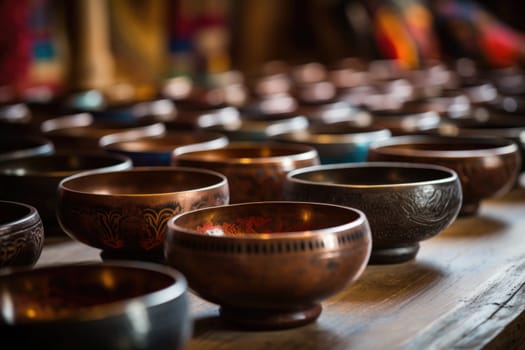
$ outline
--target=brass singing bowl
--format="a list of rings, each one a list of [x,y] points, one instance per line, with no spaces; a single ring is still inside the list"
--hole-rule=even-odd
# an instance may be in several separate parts
[[[171,159],[174,152],[177,153],[177,149],[183,147],[190,146],[195,150],[203,150],[220,148],[226,146],[229,141],[227,137],[221,134],[217,133],[202,131],[171,131],[161,136],[155,137],[142,138],[137,140],[131,140],[112,143],[103,146],[104,150],[109,152],[123,155],[131,158],[134,166],[169,166],[171,163]]]
[[[187,277],[190,288],[201,297],[220,306],[221,317],[237,326],[254,329],[268,329],[296,327],[314,321],[321,313],[321,301],[339,292],[358,278],[366,267],[371,248],[371,235],[367,219],[361,211],[347,207],[319,203],[266,201],[246,203],[206,208],[177,215],[168,222],[165,244],[166,262],[180,271]]]
[[[171,217],[179,213],[200,208],[228,203],[228,180],[221,174],[207,170],[181,167],[136,167],[132,169],[117,171],[93,171],[83,172],[63,179],[58,185],[58,203],[57,214],[60,226],[71,237],[95,248],[101,249],[103,259],[121,258],[162,261],[162,247],[165,235],[166,223]]]
[[[12,135],[0,133],[0,161],[3,161],[47,154],[51,154],[55,152],[55,147],[51,140],[44,137],[28,135]]]
[[[53,154],[28,157],[0,162],[0,198],[8,200],[22,202],[34,206],[37,210],[43,222],[48,236],[62,234],[56,218],[57,200],[57,189],[61,180],[76,173],[89,170],[121,170],[131,168],[132,164],[130,159],[124,156],[99,152],[65,152],[61,151]]]
[[[227,177],[230,187],[230,202],[235,203],[256,201],[277,200],[283,199],[283,184],[287,173],[294,169],[319,164],[319,156],[315,149],[307,145],[270,142],[232,142],[223,148],[212,150],[183,152],[173,157],[172,164],[179,166],[185,166],[209,169],[223,174]]]
[[[521,165],[521,158],[518,147],[513,141],[501,138],[490,139],[486,138],[464,137],[451,137],[435,135],[414,135],[393,137],[388,140],[374,143],[369,147],[368,161],[389,161],[426,163],[444,166],[453,170],[457,173],[462,185],[463,201],[462,207],[459,215],[464,216],[477,215],[481,201],[507,193],[512,189],[516,181]]]
[[[44,241],[44,228],[37,209],[32,206],[22,203],[2,200],[0,203],[0,268],[22,266],[33,266],[38,260],[42,252]]]
[[[288,174],[285,186],[286,199],[330,203],[352,207],[363,211],[369,220],[372,232],[373,244],[370,263],[375,264],[401,263],[415,258],[419,250],[419,242],[430,238],[440,233],[456,219],[462,203],[461,185],[457,174],[448,168],[426,164],[387,162],[353,163],[325,165],[297,169]]]
[[[114,261],[101,263],[79,264],[67,264],[29,269],[18,268],[0,272],[0,284],[3,288],[0,303],[0,331],[4,343],[13,344],[22,349],[38,348],[53,349],[149,349],[154,350],[183,349],[190,337],[192,330],[187,292],[187,281],[179,272],[166,266],[141,262]]]

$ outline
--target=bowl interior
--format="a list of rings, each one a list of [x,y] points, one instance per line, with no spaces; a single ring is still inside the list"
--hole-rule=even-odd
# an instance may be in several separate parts
[[[164,136],[156,138],[147,138],[113,143],[106,146],[106,149],[127,152],[132,152],[136,153],[143,152],[171,152],[176,147],[189,144],[207,142],[219,139],[221,136],[214,134],[194,133],[183,133]]]
[[[331,184],[353,186],[389,186],[404,185],[424,183],[439,181],[453,178],[452,173],[438,168],[415,167],[390,165],[380,165],[376,166],[350,167],[341,167],[328,169],[297,172],[292,175],[292,179],[294,179],[329,185]]]
[[[184,153],[178,156],[181,159],[186,159],[194,161],[213,162],[223,161],[244,162],[249,159],[257,159],[293,156],[310,151],[305,148],[298,148],[293,145],[276,145],[272,146],[264,145],[247,145],[237,146],[231,147],[227,147],[219,149]]]
[[[175,222],[177,226],[194,233],[215,236],[230,236],[266,234],[278,234],[289,233],[304,234],[312,231],[323,230],[347,224],[357,220],[360,216],[358,212],[335,206],[328,206],[305,203],[280,203],[260,202],[258,203],[233,205],[204,209],[180,216]]]
[[[16,221],[18,221],[22,219],[31,213],[31,209],[29,207],[9,202],[0,202],[0,226],[11,224]]]
[[[217,185],[225,180],[219,175],[209,172],[174,170],[136,169],[131,171],[119,171],[100,173],[80,174],[81,176],[65,179],[62,183],[62,187],[70,191],[87,193],[101,195],[132,195],[169,193],[201,189]]]
[[[93,307],[123,301],[142,296],[167,288],[177,282],[174,277],[152,270],[119,266],[79,266],[64,266],[57,268],[29,270],[5,276],[0,278],[3,288],[3,297],[0,304],[2,310],[13,310],[9,313],[3,312],[0,317],[0,323],[14,323],[28,321],[47,320],[67,317]]]

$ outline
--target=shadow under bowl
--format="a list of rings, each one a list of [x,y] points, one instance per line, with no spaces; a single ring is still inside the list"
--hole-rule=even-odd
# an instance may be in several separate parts
[[[461,185],[455,172],[445,167],[422,164],[416,164],[389,162],[365,162],[309,167],[293,171],[288,174],[285,188],[286,198],[290,200],[297,200],[330,203],[352,207],[363,211],[369,220],[372,233],[373,243],[370,264],[387,264],[404,262],[415,258],[419,249],[419,242],[435,236],[451,224],[457,217],[462,201]]]
[[[14,269],[0,275],[0,285],[2,285],[2,298],[0,302],[0,309],[11,311],[0,313],[0,329],[3,341],[24,348],[69,349],[183,349],[190,337],[192,330],[192,322],[189,315],[189,303],[187,293],[187,283],[183,275],[170,267],[153,264],[120,261],[108,263],[59,265],[32,269]]]
[[[271,142],[233,142],[222,148],[213,150],[189,152],[176,155],[172,160],[172,164],[179,166],[184,166],[209,169],[223,174],[227,177],[230,187],[230,202],[234,203],[273,200],[283,200],[283,185],[286,173],[294,169],[319,164],[319,156],[315,149],[306,145]]]
[[[0,268],[20,266],[32,266],[36,264],[42,252],[44,241],[44,228],[40,217],[37,210],[33,207],[24,203],[2,200],[0,203]]]
[[[36,208],[43,222],[47,236],[62,234],[56,218],[57,200],[57,188],[62,179],[80,172],[90,170],[111,170],[115,171],[131,168],[132,164],[129,158],[123,156],[101,153],[93,153],[81,152],[69,153],[60,152],[53,154],[29,157],[0,162],[0,197],[8,200],[26,203]]]
[[[374,143],[369,147],[368,161],[388,161],[426,163],[444,166],[453,170],[457,173],[461,183],[463,196],[463,202],[459,216],[476,215],[481,201],[493,197],[503,195],[513,188],[521,166],[521,159],[518,147],[514,142],[506,139],[496,139],[465,137],[451,137],[435,135],[414,135],[393,137],[388,140]]]
[[[371,247],[370,227],[364,214],[356,209],[328,204],[297,202],[267,202],[246,203],[201,209],[178,215],[168,222],[165,245],[166,262],[180,271],[187,277],[190,288],[203,298],[220,306],[220,314],[223,319],[243,328],[256,329],[273,329],[297,327],[314,321],[322,313],[321,301],[337,293],[357,279],[366,267]]]
[[[179,167],[137,167],[132,169],[117,171],[93,171],[83,172],[63,179],[58,185],[58,201],[57,214],[60,226],[71,237],[95,248],[101,249],[103,259],[129,259],[163,261],[162,245],[165,237],[166,222],[173,216],[179,213],[204,207],[227,204],[229,196],[227,179],[221,174],[207,170]]]
[[[194,150],[199,150],[216,149],[226,146],[229,142],[227,137],[221,134],[217,133],[201,131],[171,131],[159,137],[152,137],[112,143],[103,146],[104,149],[109,152],[123,155],[129,157],[132,161],[134,166],[170,166],[172,155],[177,152],[177,148],[189,146]]]

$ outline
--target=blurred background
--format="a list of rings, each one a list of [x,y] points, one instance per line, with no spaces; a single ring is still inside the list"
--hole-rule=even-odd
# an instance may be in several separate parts
[[[436,60],[447,62],[459,57],[470,57],[481,66],[506,67],[522,64],[523,48],[522,31],[525,25],[520,18],[525,6],[522,2],[506,0],[494,1],[415,1],[407,0],[385,1],[313,0],[171,0],[76,0],[0,0],[0,71],[1,99],[5,100],[22,97],[26,99],[44,99],[57,93],[113,86],[122,82],[146,93],[164,79],[179,76],[190,76],[196,81],[207,83],[210,75],[235,70],[247,76],[260,74],[270,61],[283,61],[289,64],[317,62],[333,67],[346,58],[375,59],[394,59],[406,68],[420,68]]]

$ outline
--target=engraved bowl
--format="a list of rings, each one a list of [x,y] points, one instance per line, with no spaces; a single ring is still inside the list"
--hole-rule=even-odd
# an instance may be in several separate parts
[[[486,199],[503,195],[511,190],[514,186],[521,167],[521,158],[518,147],[513,141],[502,138],[491,138],[430,135],[412,135],[406,136],[393,137],[387,140],[373,143],[369,148],[368,161],[392,161],[426,163],[444,166],[454,170],[458,174],[462,187],[463,201],[460,216],[471,216],[477,214],[481,202]]]
[[[186,278],[171,267],[142,262],[114,261],[101,263],[65,264],[30,269],[26,268],[9,269],[0,273],[0,284],[2,288],[2,297],[0,301],[0,331],[3,341],[16,345],[21,349],[118,349],[170,350],[183,349],[190,337],[193,327],[189,312],[189,305]]]
[[[172,164],[179,166],[185,166],[209,169],[223,174],[227,177],[230,187],[230,202],[234,203],[273,200],[281,200],[283,196],[283,184],[287,172],[297,168],[319,164],[319,156],[315,149],[306,145],[271,142],[232,142],[226,146],[217,150],[194,151],[189,150],[173,157]]]
[[[163,257],[162,248],[165,235],[166,223],[172,216],[189,210],[228,203],[229,196],[227,179],[221,174],[207,170],[181,167],[136,167],[132,169],[117,171],[89,171],[70,176],[62,180],[58,186],[58,199],[57,214],[60,226],[72,238],[91,246],[102,250],[102,259],[121,258],[143,260],[161,261]]]
[[[168,222],[165,244],[166,262],[186,275],[191,290],[203,298],[220,306],[220,314],[223,319],[240,327],[254,329],[273,329],[297,327],[314,321],[322,312],[321,301],[339,292],[358,278],[366,267],[371,247],[370,228],[366,217],[361,211],[346,207],[319,203],[266,201],[236,204],[202,209],[177,215]]]
[[[286,199],[329,203],[348,206],[362,210],[368,218],[371,227],[373,243],[370,264],[387,264],[404,262],[415,258],[419,249],[419,242],[435,236],[452,223],[457,217],[462,201],[461,185],[456,173],[448,168],[433,165],[390,162],[365,162],[316,166],[294,170],[287,175],[285,187]]]
[[[20,266],[33,266],[38,260],[42,252],[44,241],[44,228],[37,209],[24,203],[2,200],[0,203],[0,268]]]

